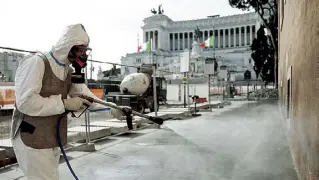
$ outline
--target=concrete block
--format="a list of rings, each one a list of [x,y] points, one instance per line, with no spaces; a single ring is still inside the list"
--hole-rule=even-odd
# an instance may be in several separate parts
[[[96,139],[104,137],[112,135],[111,134],[111,128],[109,127],[90,127],[90,138],[92,139]],[[86,135],[85,126],[75,126],[77,127],[68,128],[68,132],[78,132],[80,133],[80,137],[85,139]]]
[[[96,151],[95,144],[93,143],[87,143],[89,144],[83,143],[85,144],[80,144],[76,146],[75,145],[72,149],[73,151],[88,152],[92,152]]]
[[[73,142],[78,142],[84,140],[85,140],[85,136],[83,137],[81,136],[81,132],[70,132],[70,130],[67,134],[68,138],[67,136],[68,140],[68,143]]]
[[[111,129],[111,133],[114,134],[116,134],[128,131],[128,128],[126,122],[117,122],[101,121],[98,121],[90,123],[91,127],[109,127]]]

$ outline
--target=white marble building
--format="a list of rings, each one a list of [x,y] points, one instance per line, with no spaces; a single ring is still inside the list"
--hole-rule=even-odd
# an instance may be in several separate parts
[[[156,14],[144,19],[143,34],[143,42],[147,42],[149,39],[153,39],[153,53],[147,52],[139,52],[127,54],[125,57],[122,57],[121,62],[123,65],[138,66],[143,63],[149,64],[147,63],[157,62],[159,69],[176,73],[170,77],[180,76],[180,56],[181,52],[185,52],[185,49],[192,49],[192,45],[194,41],[194,31],[198,25],[203,35],[199,40],[200,44],[213,34],[215,37],[215,48],[203,49],[201,53],[201,58],[191,61],[194,65],[195,74],[202,77],[204,70],[204,57],[213,57],[215,52],[216,57],[219,61],[219,66],[222,65],[232,66],[240,74],[244,72],[247,69],[251,70],[253,79],[255,76],[252,69],[253,65],[253,61],[250,57],[251,53],[250,48],[253,39],[256,35],[256,32],[260,26],[260,21],[256,13],[248,13],[243,14],[234,15],[219,17],[221,16],[211,16],[202,19],[179,21],[174,21],[165,15],[163,14]],[[136,72],[136,68],[127,68],[123,66],[121,70],[121,75]]]
[[[12,52],[8,52],[4,51],[5,52],[0,52],[0,82],[13,82],[15,79],[15,73],[18,67],[19,62],[25,55],[21,53]]]

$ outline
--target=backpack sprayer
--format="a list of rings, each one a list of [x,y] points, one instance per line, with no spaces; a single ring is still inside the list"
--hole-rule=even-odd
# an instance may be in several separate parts
[[[110,107],[116,109],[121,110],[124,114],[126,116],[126,120],[129,131],[133,129],[133,116],[131,115],[135,115],[140,117],[145,118],[159,125],[162,125],[163,123],[163,119],[159,117],[154,117],[145,115],[138,112],[134,111],[130,108],[124,107],[120,107],[113,104],[89,97],[84,95],[80,95],[79,97],[83,99],[85,99],[92,103],[95,103]],[[60,135],[60,123],[62,118],[69,113],[71,113],[71,116],[74,117],[79,118],[89,107],[90,106],[86,106],[86,107],[82,113],[78,116],[75,115],[73,111],[67,111],[61,115],[57,122],[57,140],[62,153],[65,160],[70,171],[76,180],[78,180],[78,178],[74,172],[69,162],[63,147]]]

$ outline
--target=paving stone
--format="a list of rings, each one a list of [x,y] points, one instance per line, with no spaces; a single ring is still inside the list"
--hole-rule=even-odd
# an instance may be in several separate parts
[[[82,178],[84,180],[92,180],[92,176],[94,179],[95,180],[105,180],[107,176],[107,179],[116,180],[134,180],[141,176],[141,174],[134,174],[120,173],[109,171],[96,170],[94,172],[87,175]]]
[[[15,180],[12,178],[10,178],[3,176],[2,175],[0,179],[3,180]],[[28,179],[23,179],[23,177],[18,179],[19,180],[26,180]]]
[[[125,124],[126,128],[127,126],[126,121],[122,121],[115,119],[110,119],[112,120],[107,120],[107,122],[116,123]],[[137,129],[138,125],[139,124],[133,121],[133,129]]]
[[[7,178],[16,179],[22,178],[24,175],[24,174],[20,168],[17,167],[19,166],[14,166],[16,167],[10,167],[10,170],[6,171],[8,172],[2,173],[5,175],[1,175],[0,179],[2,180],[2,178],[3,176]]]
[[[67,137],[68,135],[67,139],[68,137],[68,143],[73,142],[77,142],[81,141],[85,139],[85,137],[81,136],[81,132],[70,132],[70,131],[66,134],[68,134]]]
[[[144,173],[138,178],[135,180],[172,180],[172,175],[176,172],[172,170],[168,170],[166,171],[148,172]]]
[[[90,123],[90,126],[93,127],[109,127],[111,128],[111,132],[112,134],[116,134],[128,131],[128,128],[126,123],[122,122],[117,122],[101,121],[98,121]],[[84,126],[86,125],[81,125]]]
[[[90,138],[92,139],[96,139],[104,137],[112,135],[111,134],[111,128],[109,127],[90,127]],[[80,137],[84,137],[85,139],[86,135],[85,126],[76,126],[78,127],[68,128],[69,133],[70,132],[78,132],[80,133]]]

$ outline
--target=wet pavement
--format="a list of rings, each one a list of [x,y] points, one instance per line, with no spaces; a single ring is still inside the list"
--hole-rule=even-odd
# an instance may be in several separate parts
[[[71,164],[81,180],[147,180],[152,179],[195,180],[297,180],[285,134],[283,122],[279,117],[277,107],[270,103],[262,103],[244,105],[239,108],[232,109],[232,105],[228,107],[229,111],[213,110],[213,113],[203,113],[200,117],[192,119],[166,122],[163,129],[148,129],[122,136],[110,138],[106,141],[95,144],[98,151],[93,153],[79,152],[68,152]],[[11,167],[12,170],[0,171],[1,176],[10,179],[19,179],[23,174],[15,167]],[[73,180],[64,162],[59,166],[61,179],[66,180]]]

